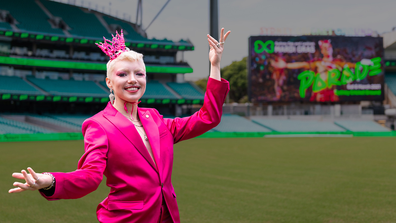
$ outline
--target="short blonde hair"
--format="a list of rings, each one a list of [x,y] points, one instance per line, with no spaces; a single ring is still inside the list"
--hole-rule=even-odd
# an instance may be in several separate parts
[[[137,61],[141,61],[145,67],[145,65],[143,59],[143,54],[136,52],[132,50],[127,49],[127,51],[125,51],[120,54],[119,54],[117,58],[113,60],[109,60],[106,67],[107,67],[107,78],[111,78],[111,73],[113,72],[114,68],[114,64],[118,61],[124,60],[128,60],[132,62]]]

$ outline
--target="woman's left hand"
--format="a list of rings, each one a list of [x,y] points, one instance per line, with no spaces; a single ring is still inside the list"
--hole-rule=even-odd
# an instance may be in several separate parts
[[[208,34],[207,37],[208,37],[208,41],[210,48],[209,55],[209,59],[211,63],[212,66],[220,66],[220,64],[222,53],[224,49],[224,45],[227,38],[231,31],[228,31],[224,36],[224,28],[222,28],[219,42],[213,38],[213,37]]]

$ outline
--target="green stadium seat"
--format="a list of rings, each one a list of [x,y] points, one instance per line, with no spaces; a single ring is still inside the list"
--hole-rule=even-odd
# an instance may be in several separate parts
[[[180,83],[168,82],[167,85],[184,98],[187,99],[198,99],[202,100],[204,99],[204,95],[196,89],[189,83],[188,82],[184,83]]]
[[[87,119],[91,117],[92,116],[82,115],[50,115],[48,114],[47,116],[52,118],[55,119],[75,125],[79,126],[81,128],[83,122]]]
[[[36,3],[35,1],[31,0],[18,0],[16,1],[6,0],[1,2],[0,9],[4,10],[9,11],[12,16],[17,20],[18,24],[15,25],[22,31],[26,31],[44,33],[56,34],[60,35],[64,35],[63,30],[56,28],[52,28],[48,20],[49,18],[44,12]],[[46,0],[41,2],[47,2]]]
[[[105,97],[108,95],[103,89],[98,86],[92,81],[86,81],[64,80],[38,79],[30,77],[29,76],[28,80],[42,89],[49,93],[53,95],[66,96],[70,96],[93,97]]]
[[[54,16],[61,17],[66,24],[72,29],[68,31],[69,33],[76,36],[97,38],[101,38],[104,36],[109,39],[110,35],[105,28],[93,13],[87,13],[77,7],[65,4],[55,2],[51,1],[41,1],[42,3]]]
[[[42,94],[41,92],[30,85],[22,79],[18,77],[12,76],[0,76],[0,93],[18,94],[22,94],[35,95]]]

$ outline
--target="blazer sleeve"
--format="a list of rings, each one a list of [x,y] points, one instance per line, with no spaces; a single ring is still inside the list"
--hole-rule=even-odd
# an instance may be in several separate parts
[[[221,120],[223,104],[224,104],[226,96],[229,90],[229,83],[225,79],[221,79],[221,81],[212,78],[208,78],[207,89],[205,93],[203,105],[199,111],[188,117],[171,119],[165,118],[164,117],[163,121],[167,126],[173,136],[174,142],[175,143],[198,136],[208,131],[213,128],[219,124]]]
[[[72,172],[62,173],[64,172],[52,172],[56,180],[55,190],[53,195],[47,196],[44,192],[40,191],[41,195],[48,200],[69,199],[74,199],[82,197],[96,190],[103,179],[103,174],[106,167],[108,146],[108,139],[106,133],[101,125],[96,121],[91,118],[87,120],[83,123],[82,130],[84,138],[84,142],[85,152],[79,160],[77,170]]]

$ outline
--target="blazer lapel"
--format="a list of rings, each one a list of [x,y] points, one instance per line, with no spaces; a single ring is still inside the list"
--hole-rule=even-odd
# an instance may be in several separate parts
[[[138,114],[144,128],[147,136],[149,140],[150,145],[152,149],[154,157],[156,161],[158,169],[160,166],[160,143],[158,126],[157,126],[152,117],[150,112],[148,110],[144,111],[138,108]]]
[[[128,139],[141,154],[150,164],[156,171],[158,171],[156,166],[146,148],[139,134],[133,124],[123,115],[116,110],[109,102],[108,106],[107,106],[103,115],[108,120]]]

